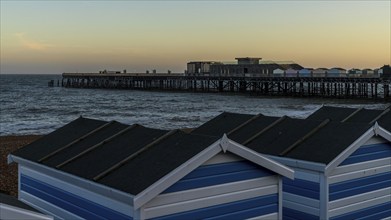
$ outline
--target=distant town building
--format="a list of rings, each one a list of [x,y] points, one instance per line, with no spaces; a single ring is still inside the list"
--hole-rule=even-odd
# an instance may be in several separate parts
[[[383,78],[391,78],[391,66],[389,65],[384,65],[381,69],[380,67],[381,73]]]
[[[259,61],[263,58],[246,57],[241,58],[235,58],[237,61],[236,65],[231,63],[230,64],[219,62],[211,61],[205,62],[201,61],[193,62],[189,62],[187,65],[187,75],[208,75],[212,76],[237,77],[251,77],[272,76],[274,70],[279,69],[283,70],[290,69],[299,70],[304,67],[292,62],[288,63],[282,63],[266,61],[265,62]]]
[[[209,75],[210,71],[210,67],[212,64],[216,64],[219,62],[211,61],[194,61],[187,63],[187,72],[186,70],[187,75]]]

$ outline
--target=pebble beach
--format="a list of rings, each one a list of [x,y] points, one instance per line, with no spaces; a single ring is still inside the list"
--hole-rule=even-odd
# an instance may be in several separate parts
[[[16,162],[9,165],[7,163],[7,156],[12,152],[36,140],[43,135],[25,135],[23,136],[0,136],[0,192],[11,195],[17,197],[18,185],[18,168]]]

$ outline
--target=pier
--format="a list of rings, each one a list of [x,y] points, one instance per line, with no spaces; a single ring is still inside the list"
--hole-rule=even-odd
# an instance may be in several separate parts
[[[171,74],[121,73],[106,74],[96,73],[63,73],[61,83],[63,87],[70,88],[120,89],[137,90],[166,91],[196,92],[215,93],[237,93],[258,96],[281,96],[304,97],[342,98],[357,99],[369,99],[390,100],[391,95],[390,88],[391,80],[386,78],[368,78],[334,77],[232,77],[192,76],[185,76],[182,74],[169,73]]]

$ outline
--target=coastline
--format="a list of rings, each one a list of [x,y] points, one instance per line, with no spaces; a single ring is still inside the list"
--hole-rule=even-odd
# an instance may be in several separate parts
[[[13,135],[11,136],[0,136],[0,192],[11,195],[17,197],[18,189],[18,168],[16,163],[8,165],[7,162],[7,156],[12,152],[34,141],[43,136],[44,135]]]

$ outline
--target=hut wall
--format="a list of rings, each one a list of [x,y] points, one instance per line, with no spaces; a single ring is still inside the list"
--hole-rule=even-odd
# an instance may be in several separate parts
[[[357,219],[358,217],[368,219],[379,219],[391,216],[391,143],[379,138],[373,138],[368,142],[359,148],[340,164],[331,174],[328,178],[329,189],[328,202],[328,217],[333,220],[342,219]]]
[[[71,184],[60,179],[43,173],[25,166],[19,165],[19,199],[37,209],[55,217],[55,218],[76,219],[131,219],[133,207],[129,205],[98,194]]]
[[[320,213],[320,187],[321,175],[319,172],[297,168],[294,168],[295,172],[295,179],[291,180],[283,177],[283,219],[298,219],[296,220],[305,219],[319,219]]]
[[[141,216],[146,219],[150,218],[159,219],[198,219],[212,217],[216,217],[224,219],[252,218],[257,216],[257,219],[276,219],[280,218],[281,208],[281,180],[279,176],[266,169],[247,161],[241,159],[232,155],[219,154],[187,175],[141,208]]]

